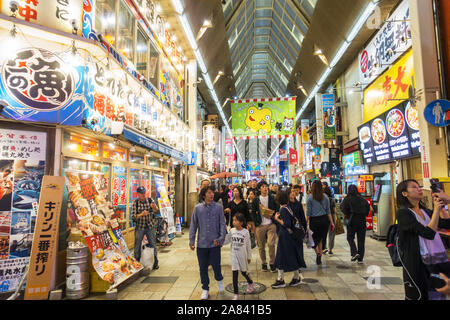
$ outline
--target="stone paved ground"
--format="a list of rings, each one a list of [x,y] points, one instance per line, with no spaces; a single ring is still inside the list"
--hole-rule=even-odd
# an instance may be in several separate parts
[[[404,300],[404,293],[401,268],[393,267],[384,242],[375,240],[369,237],[369,231],[366,240],[366,253],[363,266],[350,262],[349,248],[345,234],[337,236],[333,256],[324,256],[322,260],[323,264],[319,268],[315,263],[315,254],[313,250],[305,248],[305,258],[307,266],[302,272],[306,281],[298,287],[288,287],[281,289],[273,289],[269,286],[276,280],[276,273],[266,272],[261,272],[261,263],[257,249],[253,249],[250,273],[254,281],[264,284],[268,288],[263,292],[257,295],[242,295],[241,300],[372,300]],[[173,240],[173,245],[167,248],[160,248],[158,255],[161,269],[152,271],[146,276],[138,277],[133,281],[120,287],[118,293],[118,299],[123,300],[199,300],[201,295],[201,286],[196,253],[190,250],[188,246],[188,230],[184,230],[184,235]],[[230,249],[227,245],[222,250],[222,269],[225,285],[232,284]],[[218,293],[217,283],[214,279],[212,270],[210,267],[210,299],[219,300],[231,300],[233,295],[227,291],[223,294]],[[368,288],[366,277],[372,275],[366,272],[370,266],[377,266],[382,280],[381,285],[375,289]],[[101,300],[106,299],[106,295],[97,293],[91,295],[86,299]],[[292,279],[292,274],[287,273],[284,280],[288,283]],[[156,278],[162,283],[142,283]],[[242,276],[239,281],[244,281]]]

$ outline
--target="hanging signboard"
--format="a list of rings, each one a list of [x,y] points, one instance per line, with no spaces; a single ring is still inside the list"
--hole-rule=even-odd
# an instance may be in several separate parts
[[[368,87],[364,91],[363,122],[366,122],[376,117],[399,103],[399,100],[404,100],[408,99],[412,80],[414,77],[414,67],[412,50],[410,50],[402,57],[389,69],[385,72],[375,81]]]
[[[232,169],[235,167],[235,154],[233,144],[233,139],[231,138],[227,139],[225,139],[225,155],[226,167]]]
[[[324,119],[322,99],[322,95],[320,94],[316,94],[315,101],[316,109],[315,107],[316,113],[316,124],[317,140],[317,144],[319,145],[323,145],[324,143]]]
[[[42,182],[41,195],[39,201],[39,207],[35,226],[35,230],[31,252],[29,269],[27,277],[27,283],[25,293],[25,300],[47,300],[49,293],[54,261],[56,257],[56,248],[58,237],[59,221],[63,194],[65,183],[64,177],[50,176],[44,176]]]
[[[404,102],[385,112],[369,122],[364,124],[358,128],[360,145],[363,154],[364,164],[370,164],[385,163],[404,158],[420,155],[420,140],[418,114],[417,106],[414,106],[409,102]]]
[[[301,119],[301,140],[302,144],[306,144],[310,142],[310,138],[308,133],[309,127],[309,119]]]
[[[359,57],[360,73],[360,81],[363,87],[375,80],[380,74],[407,50],[411,47],[412,43],[411,37],[410,14],[408,1],[404,0],[392,14],[377,33],[373,39],[361,53]]]
[[[296,150],[292,148],[289,148],[290,164],[293,165],[297,164],[298,162],[298,154]]]
[[[231,101],[231,111],[233,115],[232,120],[232,133],[234,137],[263,136],[293,135],[296,133],[295,124],[295,115],[296,97],[288,98],[272,98],[264,99],[234,100]]]
[[[171,206],[166,187],[164,181],[164,177],[159,175],[153,174],[154,184],[155,182],[156,193],[158,200],[158,206],[162,217],[167,221],[168,227],[168,234],[174,234],[176,231],[174,220],[174,214],[172,206]]]
[[[41,184],[45,171],[46,147],[47,133],[39,132],[0,129],[0,292],[16,291],[25,270],[25,266],[29,263],[41,189]]]
[[[61,0],[57,1],[27,0],[17,0],[18,8],[15,17],[22,20],[69,33],[73,34],[73,25],[77,25],[77,35],[81,36],[81,24],[83,4],[83,0]],[[1,13],[10,16],[12,13],[10,9],[10,5],[11,1],[5,0],[0,0]]]
[[[92,255],[92,264],[99,276],[110,284],[110,289],[114,288],[133,275],[143,269],[143,266],[133,258],[127,246],[119,227],[119,223],[108,199],[108,188],[102,173],[98,172],[87,172],[72,170],[65,170],[66,186],[68,192],[69,204],[67,213],[75,228],[81,231]]]
[[[439,127],[444,127],[450,125],[450,101],[442,99],[436,100],[428,104],[424,111],[424,116],[427,122],[434,126]]]
[[[322,94],[323,114],[324,137],[325,140],[336,140],[336,127],[335,104],[335,98],[334,94]]]
[[[84,67],[73,61],[70,51],[59,53],[46,49],[34,47],[25,47],[13,49],[10,53],[0,55],[1,74],[0,89],[0,100],[3,107],[2,115],[14,120],[39,122],[56,123],[64,125],[80,125],[82,121],[82,110],[85,105],[83,101],[84,87]],[[6,31],[0,32],[0,36],[7,36]],[[18,43],[17,46],[29,44],[26,43]]]

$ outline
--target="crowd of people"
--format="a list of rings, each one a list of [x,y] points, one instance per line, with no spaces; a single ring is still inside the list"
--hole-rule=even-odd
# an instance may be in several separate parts
[[[254,284],[249,271],[249,264],[252,258],[252,249],[257,245],[262,271],[277,273],[277,277],[271,287],[275,289],[286,287],[285,273],[293,272],[289,286],[297,286],[302,283],[301,268],[306,268],[303,240],[311,231],[316,255],[316,264],[321,267],[323,254],[333,255],[334,242],[337,220],[337,204],[334,198],[334,190],[325,182],[318,180],[312,181],[308,190],[302,190],[303,186],[284,183],[280,186],[255,179],[241,185],[221,185],[217,191],[208,179],[202,181],[198,199],[200,203],[195,207],[190,228],[190,236],[189,243],[191,250],[195,250],[197,236],[197,253],[200,269],[202,288],[202,299],[208,299],[209,293],[208,265],[212,265],[220,293],[224,290],[223,277],[220,263],[222,246],[230,242],[233,279],[234,295],[233,299],[239,299],[238,282],[239,271],[244,276],[248,284],[247,293],[254,292]],[[446,203],[450,203],[450,198],[442,191],[438,194],[433,194],[434,210],[428,210],[421,202],[424,193],[415,180],[408,180],[399,184],[397,188],[399,243],[404,258],[403,269],[406,299],[437,299],[450,294],[449,284],[450,264],[442,241],[437,231],[439,227],[450,229],[450,216],[444,207]],[[347,228],[347,239],[350,249],[350,261],[361,264],[364,260],[366,232],[366,218],[373,208],[359,193],[356,185],[350,185],[346,198],[339,204],[344,217],[344,224]],[[440,289],[433,287],[429,277],[437,277],[443,281]],[[300,238],[293,235],[301,233]]]
[[[197,252],[202,286],[202,300],[209,297],[209,285],[208,266],[212,266],[220,292],[225,291],[221,266],[221,247],[230,242],[233,277],[234,299],[239,299],[238,282],[239,271],[248,282],[247,293],[254,292],[254,285],[249,270],[253,250],[257,245],[262,271],[277,273],[277,277],[271,287],[275,289],[286,287],[285,273],[293,272],[289,286],[297,286],[302,283],[301,268],[306,268],[304,256],[304,240],[312,233],[313,247],[316,254],[316,264],[321,267],[323,254],[333,255],[336,226],[340,221],[336,214],[338,205],[334,199],[333,189],[319,180],[312,181],[307,191],[300,185],[280,185],[253,180],[241,185],[222,185],[216,190],[209,180],[202,180],[198,198],[199,204],[195,207],[190,225],[189,247]],[[398,231],[398,251],[403,271],[405,298],[413,300],[444,299],[450,295],[450,263],[438,229],[450,229],[450,216],[445,206],[450,203],[450,197],[442,191],[432,193],[433,209],[428,208],[423,204],[424,192],[416,180],[406,180],[398,184],[396,192]],[[347,239],[350,249],[350,261],[362,264],[365,252],[366,228],[366,218],[373,208],[359,193],[356,186],[350,185],[346,196],[339,206],[344,216],[344,224],[347,230]],[[132,206],[132,218],[136,222],[135,257],[140,259],[142,237],[146,236],[151,247],[155,248],[153,269],[158,269],[156,241],[151,217],[159,210],[152,200],[145,197],[145,188],[140,187],[138,191],[139,197]]]

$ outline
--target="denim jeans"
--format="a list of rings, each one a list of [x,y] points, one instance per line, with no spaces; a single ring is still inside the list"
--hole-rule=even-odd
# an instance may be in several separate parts
[[[209,290],[209,286],[210,280],[209,282],[208,268],[210,264],[213,268],[215,280],[219,281],[223,280],[223,276],[221,270],[221,247],[207,248],[197,248],[197,255],[199,264],[200,274],[201,281],[203,290]]]
[[[154,227],[149,227],[151,228],[139,229],[135,229],[135,234],[134,255],[135,259],[139,261],[141,257],[141,252],[142,242],[144,235],[146,236],[149,244],[151,248],[154,248],[154,266],[158,266],[157,254],[156,233],[156,231]]]

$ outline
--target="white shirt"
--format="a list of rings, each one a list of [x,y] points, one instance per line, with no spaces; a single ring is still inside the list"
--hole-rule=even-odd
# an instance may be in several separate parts
[[[246,271],[249,269],[248,262],[251,258],[252,254],[251,247],[251,243],[249,231],[247,229],[237,230],[236,228],[232,228],[230,231],[231,254],[232,270]]]
[[[268,208],[269,196],[264,196],[266,197],[260,196],[260,203],[264,206]],[[264,217],[263,215],[262,217],[262,221],[261,225],[268,225],[272,223],[272,220]]]

